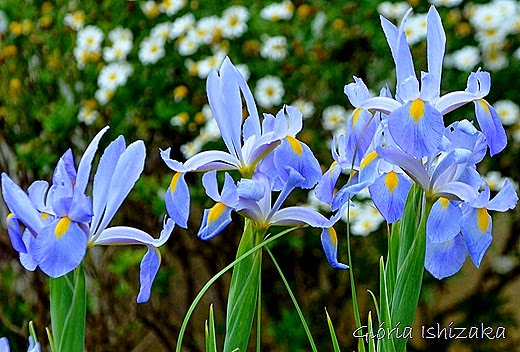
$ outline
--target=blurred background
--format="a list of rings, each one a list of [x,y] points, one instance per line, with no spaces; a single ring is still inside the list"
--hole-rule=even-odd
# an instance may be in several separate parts
[[[500,189],[506,177],[519,181],[520,113],[520,2],[513,0],[476,1],[440,0],[396,2],[366,1],[210,1],[180,0],[146,1],[68,1],[0,0],[0,171],[6,172],[25,189],[36,179],[50,180],[56,161],[70,147],[78,158],[94,135],[105,125],[111,126],[101,147],[121,133],[130,141],[142,138],[148,147],[145,171],[112,223],[134,226],[158,237],[166,210],[162,197],[173,175],[160,158],[159,149],[172,148],[172,158],[182,161],[201,150],[225,148],[207,104],[204,81],[210,69],[228,55],[248,80],[261,112],[275,113],[285,104],[293,104],[304,113],[304,129],[298,137],[309,145],[326,171],[332,160],[329,147],[333,135],[344,128],[352,108],[343,93],[343,86],[359,76],[375,94],[387,83],[394,92],[395,73],[390,52],[380,26],[379,14],[396,23],[410,5],[414,8],[406,30],[417,70],[426,70],[426,11],[434,3],[442,17],[448,40],[441,91],[465,90],[468,74],[479,67],[492,73],[492,88],[487,100],[495,106],[507,131],[509,143],[504,151],[478,165],[494,192]],[[93,248],[87,257],[88,303],[86,351],[174,351],[181,322],[192,300],[206,281],[234,259],[244,220],[237,216],[226,230],[208,243],[196,238],[204,209],[212,205],[201,186],[200,175],[188,174],[192,203],[188,230],[177,228],[162,250],[162,264],[148,303],[137,305],[139,265],[144,248]],[[458,275],[439,281],[426,273],[410,351],[514,351],[520,345],[519,210],[501,214],[493,214],[493,242],[479,270],[468,259]],[[332,270],[324,258],[317,230],[299,229],[270,246],[306,315],[319,350],[332,350],[325,313],[327,307],[343,350],[357,349],[348,272]],[[42,273],[25,271],[11,245],[2,219],[0,235],[0,335],[9,337],[13,351],[25,351],[28,321],[33,320],[45,346],[44,328],[50,325],[47,277]],[[360,194],[350,215],[352,258],[363,320],[374,307],[367,288],[377,292],[379,256],[386,254],[387,226],[367,198]],[[295,309],[273,263],[265,255],[263,264],[262,305],[262,345],[264,351],[302,351],[311,350]],[[211,302],[215,308],[219,342],[223,342],[227,290],[231,273],[216,282],[196,309],[184,341],[184,351],[204,351],[204,324]],[[486,340],[420,339],[420,326],[447,326],[451,322],[460,327],[506,327],[506,339]],[[340,241],[339,259],[346,262],[346,222],[340,222],[336,227]],[[327,212],[311,195],[302,192],[291,197],[292,204],[309,204]],[[445,124],[464,118],[473,119],[472,105],[445,116]],[[0,201],[0,218],[7,216],[5,204]]]

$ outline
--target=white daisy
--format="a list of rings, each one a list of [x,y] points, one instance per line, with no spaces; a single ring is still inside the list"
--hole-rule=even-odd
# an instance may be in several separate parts
[[[120,27],[116,27],[109,32],[107,36],[111,43],[128,42],[132,43],[133,39],[133,35],[131,30],[126,28]]]
[[[240,6],[233,6],[228,8],[223,12],[221,20],[223,27],[223,37],[231,39],[236,38],[241,36],[247,31],[248,27],[246,22],[249,18],[249,12],[246,7]]]
[[[149,18],[153,18],[157,17],[160,13],[160,9],[158,4],[155,1],[151,0],[150,1],[146,1],[140,4],[141,9],[145,16]]]
[[[115,91],[113,89],[103,88],[98,88],[95,93],[95,98],[100,105],[105,105],[111,100],[114,95]]]
[[[76,46],[82,49],[86,50],[91,53],[100,52],[101,44],[103,37],[103,33],[99,27],[92,25],[90,25],[83,28],[78,31]]]
[[[503,186],[505,182],[506,178],[502,176],[500,172],[498,171],[489,171],[484,177],[484,179],[487,183],[491,191],[499,191]]]
[[[94,109],[90,109],[86,107],[82,107],[79,112],[78,115],[78,120],[81,122],[85,123],[86,125],[90,125],[99,117],[99,113],[98,111]]]
[[[64,23],[67,27],[68,26],[77,31],[78,30],[84,27],[85,15],[84,11],[81,10],[65,15],[64,19]]]
[[[103,50],[103,59],[107,62],[118,61],[122,61],[126,60],[127,56],[132,48],[132,42],[128,41],[120,41],[114,43],[109,47],[105,47]]]
[[[179,38],[178,45],[178,51],[181,56],[188,56],[192,55],[197,52],[197,51],[199,47],[199,43],[193,40],[190,36],[187,36],[180,39]]]
[[[247,81],[250,77],[250,71],[248,66],[246,65],[248,64],[236,64],[235,66],[240,73],[244,78]]]
[[[415,44],[426,38],[427,24],[427,14],[415,14],[409,16],[407,21],[405,25],[405,31],[407,42],[411,45]]]
[[[322,117],[322,124],[324,128],[329,131],[334,131],[341,127],[345,127],[348,117],[348,113],[346,109],[339,105],[335,105],[327,107],[323,110]]]
[[[138,54],[139,59],[143,65],[154,64],[160,59],[165,56],[164,41],[157,37],[146,37],[140,44],[140,48]]]
[[[264,108],[270,108],[276,105],[280,105],[282,101],[283,96],[285,93],[281,79],[278,77],[269,75],[262,78],[258,80],[256,87],[255,95],[258,105]]]
[[[393,19],[401,19],[402,17],[409,8],[409,4],[405,2],[393,3],[386,1],[378,4],[377,10],[379,14],[386,18]]]
[[[478,48],[470,46],[466,46],[461,49],[454,52],[446,57],[446,62],[450,66],[462,71],[468,71],[473,69],[481,60],[480,56],[480,52]]]
[[[195,24],[195,16],[191,13],[187,14],[177,18],[172,24],[170,28],[170,39],[175,39],[187,33],[190,29],[194,28]]]
[[[494,259],[491,265],[492,269],[497,273],[503,275],[505,275],[511,272],[518,264],[518,260],[516,257],[503,255]]]
[[[517,104],[510,100],[501,100],[494,103],[493,106],[497,112],[500,119],[504,125],[512,125],[520,121],[520,109]]]
[[[294,10],[294,6],[291,1],[285,1],[281,3],[274,3],[267,6],[262,9],[259,15],[264,19],[271,21],[287,20],[291,18],[293,14]]]
[[[128,78],[132,72],[132,68],[131,65],[125,62],[115,62],[107,65],[102,68],[100,72],[98,77],[97,82],[99,88],[104,88],[114,90],[118,87],[126,84]]]
[[[312,116],[314,112],[314,106],[312,102],[301,99],[297,99],[299,100],[294,101],[291,105],[297,108],[302,112],[304,120]]]
[[[453,7],[456,6],[460,5],[462,2],[462,0],[429,0],[430,4],[437,6]]]
[[[165,42],[168,40],[170,36],[172,22],[166,21],[166,22],[160,23],[153,27],[150,32],[150,37],[156,39],[163,40],[161,41]]]
[[[265,58],[275,61],[281,61],[286,57],[287,53],[287,38],[283,36],[277,36],[273,37],[268,37],[265,39],[260,51],[260,55]]]
[[[186,6],[186,0],[164,0],[160,3],[159,7],[160,11],[170,17],[174,15],[179,11]]]
[[[192,141],[185,144],[180,147],[180,150],[184,157],[187,159],[196,154],[201,150],[203,146],[200,140],[196,139]]]

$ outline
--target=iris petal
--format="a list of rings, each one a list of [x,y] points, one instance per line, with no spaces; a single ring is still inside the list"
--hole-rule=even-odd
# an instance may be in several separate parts
[[[490,155],[492,156],[498,153],[504,149],[507,143],[507,137],[503,126],[497,113],[493,107],[483,99],[475,100],[475,114],[480,127],[485,136],[490,149]]]
[[[327,259],[329,263],[333,268],[340,269],[348,269],[348,265],[338,262],[337,257],[338,242],[336,233],[333,227],[329,228],[323,228],[321,235],[321,240],[324,251]]]
[[[425,266],[426,270],[439,280],[452,275],[458,272],[462,266],[466,258],[466,249],[463,237],[459,234],[452,239],[445,242],[437,243],[432,243],[428,239],[426,245]]]
[[[377,178],[373,184],[369,186],[369,191],[375,206],[388,223],[392,223],[398,220],[402,217],[407,197],[412,183],[404,176],[393,171],[382,175]]]
[[[184,178],[184,173],[177,172],[172,178],[170,185],[165,194],[165,201],[168,214],[172,218],[175,223],[184,228],[187,228],[187,224],[190,208],[190,196],[188,186]]]
[[[469,206],[465,207],[463,215],[461,219],[461,228],[468,251],[469,254],[476,267],[479,267],[485,253],[491,244],[492,240],[491,230],[492,228],[492,222],[491,217],[485,208],[479,208],[477,209]]]
[[[460,231],[460,227],[459,222],[462,215],[461,209],[448,199],[440,197],[433,205],[427,221],[427,229],[426,231],[429,241],[433,243],[439,243],[448,241],[455,237]]]
[[[137,303],[143,303],[148,301],[150,297],[151,293],[151,288],[160,266],[161,260],[160,252],[156,247],[149,245],[147,247],[147,251],[143,258],[141,262],[140,269],[140,288],[137,299]]]
[[[220,202],[214,205],[211,209],[205,209],[201,226],[201,227],[197,236],[203,240],[208,240],[214,237],[222,231],[231,221],[231,209],[224,204]]]

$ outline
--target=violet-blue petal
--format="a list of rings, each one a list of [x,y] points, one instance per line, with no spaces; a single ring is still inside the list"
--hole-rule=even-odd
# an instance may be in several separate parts
[[[255,201],[259,201],[260,199],[264,197],[265,191],[266,186],[262,183],[255,180],[247,179],[241,179],[238,183],[237,188],[237,192],[239,197]]]
[[[6,337],[2,337],[1,339],[0,337],[0,352],[10,352],[10,348],[8,339]]]
[[[163,224],[163,228],[158,239],[155,238],[143,231],[132,227],[120,226],[111,227],[104,230],[94,241],[93,245],[152,245],[156,247],[162,246],[169,238],[174,228],[175,224],[172,219],[166,219]]]
[[[308,189],[313,187],[318,182],[322,175],[320,166],[318,161],[308,146],[295,138],[288,136],[274,152],[274,160],[279,175],[283,181],[287,181],[290,176],[286,170],[289,167],[295,170],[303,176],[303,181],[296,186],[304,189]]]
[[[20,252],[20,262],[25,269],[30,271],[34,271],[38,264],[34,258],[32,248],[35,237],[27,230],[25,230],[22,237],[25,246],[27,249],[27,253]]]
[[[217,172],[218,171],[215,170],[207,172],[202,176],[202,184],[204,188],[206,193],[210,198],[216,202],[220,201],[220,196],[218,188],[217,176]]]
[[[428,71],[434,79],[435,95],[438,99],[440,92],[441,76],[443,59],[445,51],[446,37],[439,14],[433,5],[431,6],[427,15],[427,51]]]
[[[38,211],[42,212],[46,212],[46,197],[49,186],[48,182],[44,181],[35,181],[28,187],[27,192],[30,199],[33,204]]]
[[[462,233],[470,256],[476,267],[479,267],[485,253],[491,244],[492,240],[491,229],[492,231],[492,219],[485,208],[475,208],[468,206],[464,208],[463,216],[462,216],[460,221]]]
[[[354,77],[354,83],[347,84],[344,88],[344,92],[347,97],[352,105],[356,107],[360,106],[363,102],[370,98],[370,94],[368,89],[366,85],[364,84],[363,80],[355,76]]]
[[[9,209],[22,223],[34,233],[38,234],[41,230],[43,226],[43,222],[37,210],[26,193],[17,185],[11,180],[7,174],[2,173],[1,179],[3,199]]]
[[[75,189],[82,193],[86,192],[86,188],[90,177],[90,173],[93,159],[98,148],[99,141],[105,133],[109,128],[108,125],[99,132],[96,135],[92,140],[84,152],[79,164],[77,173],[76,178]]]
[[[165,194],[165,201],[168,214],[173,220],[177,224],[183,228],[187,228],[187,223],[190,210],[190,196],[188,186],[184,178],[184,173],[179,172],[175,173]]]
[[[460,231],[460,224],[459,224],[462,213],[460,208],[450,200],[440,197],[433,205],[427,221],[426,233],[429,241],[433,243],[439,243],[448,241],[454,238]]]
[[[401,219],[408,194],[412,184],[408,179],[401,174],[391,171],[378,177],[373,184],[369,186],[369,191],[375,206],[388,223],[392,223]]]
[[[7,229],[11,244],[16,251],[22,253],[27,253],[27,249],[22,239],[22,231],[20,223],[16,217],[13,213],[9,213],[6,218]]]
[[[492,200],[490,200],[486,207],[489,210],[499,211],[504,212],[510,209],[514,209],[518,201],[518,197],[515,190],[512,185],[508,179],[506,179],[502,188]]]
[[[54,278],[59,277],[75,269],[81,262],[85,255],[87,247],[87,235],[84,230],[78,223],[70,221],[68,218],[58,218],[44,227],[37,237],[33,240],[31,251],[41,270],[49,276]]]
[[[315,189],[315,196],[321,201],[331,206],[334,194],[334,190],[338,179],[341,174],[342,170],[339,164],[335,160],[331,165],[329,169],[323,174]]]
[[[214,237],[222,231],[231,221],[231,213],[232,209],[228,207],[225,204],[218,202],[210,209],[205,209],[201,226],[199,230],[198,237],[204,240],[208,240]]]
[[[464,238],[459,234],[446,242],[437,243],[433,243],[427,239],[426,245],[425,266],[426,270],[439,280],[453,275],[459,271],[463,264],[466,258],[466,247],[464,243]]]
[[[339,262],[337,258],[338,242],[337,236],[335,231],[333,227],[328,228],[323,228],[321,235],[321,240],[324,251],[327,259],[329,263],[333,268],[340,269],[348,269],[347,265]]]
[[[390,163],[398,166],[402,169],[415,181],[424,189],[429,189],[429,177],[423,165],[416,159],[404,152],[398,149],[394,148],[377,148],[378,155]]]
[[[493,107],[483,99],[475,100],[475,114],[480,127],[485,136],[490,149],[490,155],[492,156],[503,150],[507,144],[507,137],[501,121],[497,113]]]
[[[147,251],[143,257],[140,266],[140,289],[137,298],[137,303],[144,303],[148,301],[150,297],[151,293],[151,288],[154,280],[158,272],[161,261],[161,256],[158,248],[151,245],[147,245]]]
[[[388,127],[394,141],[407,153],[418,158],[421,158],[428,155],[440,145],[444,131],[443,117],[429,102],[416,99],[393,111],[388,117]]]
[[[272,216],[271,221],[271,225],[282,226],[298,226],[309,225],[313,227],[318,227],[322,228],[328,226],[330,220],[315,210],[311,208],[299,206],[293,206],[285,208],[279,210]]]
[[[237,204],[239,196],[237,191],[237,187],[232,177],[227,173],[225,173],[224,185],[221,194],[220,201],[230,208],[234,208]]]
[[[478,196],[478,192],[471,186],[463,182],[453,181],[454,182],[449,182],[438,187],[433,190],[433,193],[438,196],[448,198],[457,198],[463,201],[467,202],[471,202]]]

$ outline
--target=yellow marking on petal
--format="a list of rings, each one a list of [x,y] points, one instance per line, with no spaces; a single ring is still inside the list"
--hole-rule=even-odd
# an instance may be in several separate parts
[[[10,219],[14,217],[14,215],[12,212],[8,214],[6,218],[6,221],[10,221]]]
[[[425,109],[425,103],[421,99],[417,99],[413,101],[412,102],[410,106],[410,116],[414,121],[416,125],[420,119],[424,117]]]
[[[372,151],[363,158],[360,165],[361,169],[365,168],[365,167],[373,161],[378,155],[376,151]]]
[[[219,202],[213,206],[209,212],[207,220],[208,225],[209,224],[219,219],[222,214],[227,207],[226,205],[221,202]]]
[[[445,210],[447,206],[448,206],[450,201],[448,201],[450,200],[444,197],[440,197],[439,200],[441,204],[441,209],[444,210]]]
[[[43,220],[46,220],[49,216],[49,214],[47,213],[41,213],[40,215]]]
[[[294,152],[300,156],[301,156],[303,152],[303,148],[300,142],[295,138],[291,136],[287,136],[285,139],[288,141],[293,151]]]
[[[491,116],[490,108],[489,107],[489,103],[484,99],[480,99],[476,101],[485,109],[487,115]]]
[[[67,232],[71,223],[71,219],[67,217],[62,217],[58,222],[55,229],[55,235],[57,239],[60,239],[61,236]]]
[[[327,229],[329,233],[329,237],[331,242],[334,246],[337,246],[337,241],[338,243],[337,236],[335,229],[332,227],[331,227]]]
[[[170,192],[174,193],[176,189],[177,185],[179,179],[182,174],[183,173],[177,172],[172,178],[170,185]]]
[[[356,108],[353,113],[352,120],[352,130],[354,130],[355,126],[356,125],[358,120],[359,120],[359,116],[362,111],[362,109],[358,108]]]
[[[487,232],[490,222],[488,213],[486,208],[478,208],[477,211],[477,223],[479,230],[483,233]]]
[[[385,180],[385,184],[388,189],[390,194],[392,194],[395,189],[398,185],[399,181],[397,174],[393,171],[391,171],[386,175]]]
[[[332,174],[333,171],[336,170],[336,169],[339,165],[337,161],[333,161],[329,169],[329,173]]]

